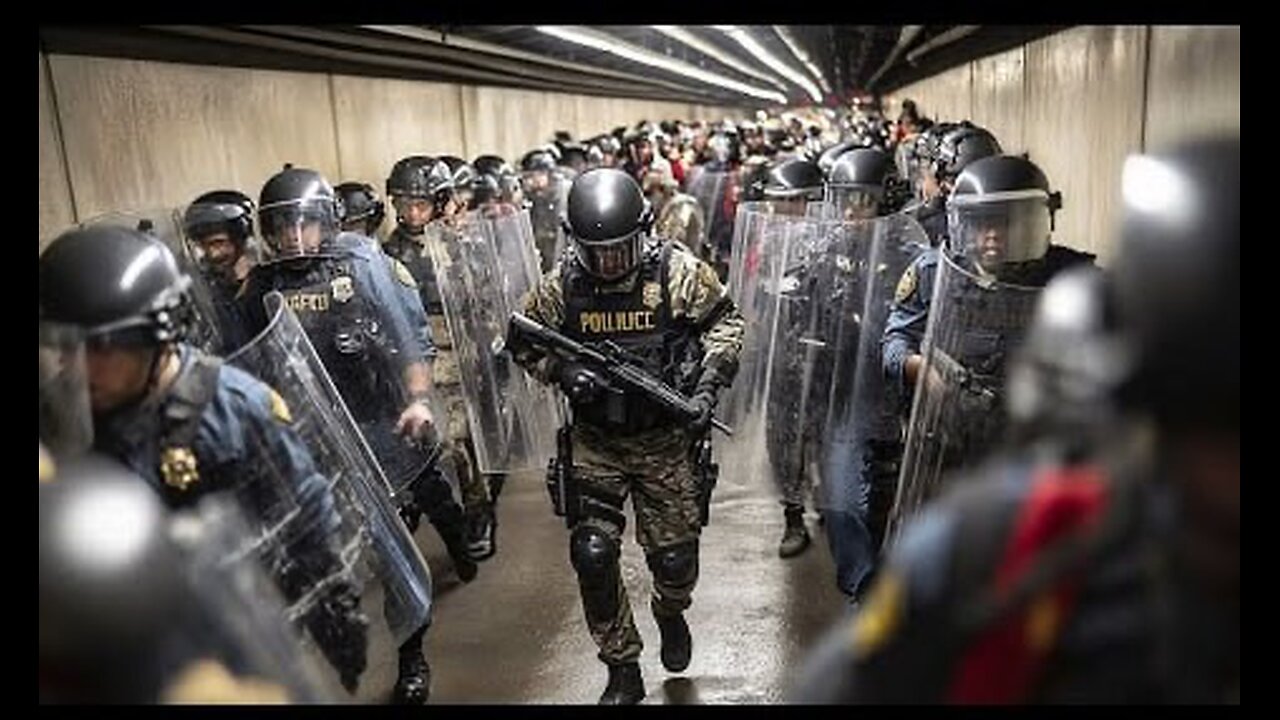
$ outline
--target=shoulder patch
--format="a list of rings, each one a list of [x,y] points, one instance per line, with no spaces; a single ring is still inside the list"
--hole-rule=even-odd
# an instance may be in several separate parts
[[[292,420],[291,413],[285,400],[275,389],[268,388],[270,404],[272,414],[276,419],[285,424],[291,424]]]
[[[416,289],[418,286],[416,281],[406,266],[400,261],[394,257],[388,256],[393,268],[394,274],[399,282],[408,287]]]
[[[914,292],[917,285],[917,265],[914,263],[909,266],[900,279],[896,289],[894,300],[899,304],[909,297]]]
[[[860,660],[878,651],[896,631],[904,613],[905,588],[901,579],[891,571],[886,571],[876,582],[865,604],[853,622],[851,636],[855,657]]]

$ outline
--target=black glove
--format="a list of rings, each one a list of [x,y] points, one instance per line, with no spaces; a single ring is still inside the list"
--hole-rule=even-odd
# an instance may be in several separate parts
[[[689,423],[689,430],[695,435],[699,436],[704,435],[710,425],[717,400],[715,392],[703,390],[697,393],[689,400],[699,414]]]
[[[367,631],[369,620],[360,610],[360,598],[354,586],[348,583],[340,582],[327,592],[306,614],[305,623],[328,661],[338,671],[341,683],[348,692],[354,693],[358,687],[360,676],[366,668],[368,641]]]
[[[568,362],[560,366],[558,372],[558,382],[565,395],[575,404],[589,403],[598,398],[607,385],[606,381],[602,377],[580,364]]]
[[[420,518],[424,511],[410,492],[408,499],[401,503],[398,509],[399,514],[411,535],[416,532],[420,524]]]

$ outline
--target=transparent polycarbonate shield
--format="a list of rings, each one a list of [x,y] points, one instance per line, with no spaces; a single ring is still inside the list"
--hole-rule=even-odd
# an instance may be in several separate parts
[[[92,446],[94,436],[83,335],[77,327],[41,320],[39,328],[39,441],[57,456],[73,455],[86,451]]]
[[[520,310],[519,300],[536,281],[529,263],[533,237],[525,214],[490,217],[474,211],[451,225],[428,225],[427,243],[440,285],[445,314],[479,469],[483,473],[501,473],[540,468],[554,452],[554,430],[559,419],[558,406],[549,390],[520,370],[506,350],[504,336],[508,317]]]
[[[1040,288],[1011,285],[978,275],[962,267],[956,258],[943,251],[940,258],[928,326],[922,348],[924,359],[912,406],[896,501],[890,520],[891,540],[920,506],[936,495],[948,476],[974,465],[999,446],[1006,426],[1004,387],[1006,366],[1020,344],[1031,319]]]

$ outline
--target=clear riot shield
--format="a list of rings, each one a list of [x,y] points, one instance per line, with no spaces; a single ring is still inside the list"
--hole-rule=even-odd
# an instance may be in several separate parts
[[[821,268],[820,251],[828,228],[822,223],[795,216],[773,216],[774,231],[768,233],[765,248],[767,275],[761,285],[766,305],[765,319],[769,332],[764,352],[764,437],[771,473],[785,503],[803,505],[807,489],[816,482],[816,468],[813,463],[820,439],[819,428],[822,418],[815,415],[825,397],[825,382],[822,376],[829,372],[830,358],[820,323],[823,298],[819,297],[817,279]]]
[[[702,233],[699,241],[707,254],[704,259],[717,259],[717,239],[723,234],[724,226],[732,223],[734,218],[727,216],[724,206],[726,196],[731,186],[731,173],[704,170],[701,166],[695,166],[687,179],[686,192],[697,200],[702,211],[704,220]]]
[[[1041,289],[1007,284],[979,276],[960,266],[954,256],[941,252],[928,326],[922,348],[924,359],[914,397],[896,499],[890,519],[888,539],[892,540],[918,508],[935,495],[948,474],[974,466],[1003,440],[1006,414],[1003,398],[1006,365],[1023,338]]]
[[[865,507],[878,536],[896,488],[901,447],[901,423],[882,366],[881,340],[894,298],[897,282],[912,260],[929,247],[926,232],[910,216],[894,215],[841,224],[822,255],[829,264],[820,288],[825,313],[824,324],[834,363],[828,385],[817,499],[820,507],[849,514]]]
[[[40,339],[39,358],[39,428],[40,442],[54,454],[60,456],[76,455],[90,449],[94,436],[83,335],[76,327],[41,320],[39,330]]]
[[[312,520],[292,487],[284,486],[274,492],[280,507],[266,506],[276,524],[261,535],[259,553],[272,553],[291,530],[307,531],[308,523],[326,528],[325,534],[335,546],[340,563],[324,576],[305,575],[285,592],[293,614],[307,619],[324,586],[331,585],[331,578],[354,577],[363,589],[361,608],[370,616],[369,633],[389,632],[395,647],[429,620],[432,587],[429,569],[399,516],[392,499],[392,487],[294,313],[285,306],[283,297],[274,291],[265,296],[268,323],[265,330],[227,360],[274,387],[287,406],[278,410],[287,416],[290,427],[309,456],[312,476],[323,480],[327,525]],[[281,468],[265,468],[263,482],[279,482],[290,475]],[[308,461],[286,455],[281,462]],[[283,454],[273,451],[259,454],[269,457]]]
[[[208,278],[195,250],[187,240],[183,229],[181,209],[164,208],[106,213],[87,220],[81,226],[108,225],[124,226],[143,231],[165,244],[175,256],[180,268],[191,280],[188,292],[191,303],[187,341],[213,354],[225,355],[248,338],[241,324],[228,315],[236,288],[225,288]]]
[[[738,206],[734,229],[735,236],[729,274],[729,293],[744,318],[743,346],[739,356],[739,370],[734,381],[720,403],[725,421],[736,427],[742,424],[757,405],[763,386],[764,353],[771,328],[764,318],[773,308],[763,290],[761,283],[770,273],[764,250],[766,242],[777,234],[777,218],[768,212],[769,206],[764,203],[745,203]]]
[[[525,195],[536,245],[540,258],[540,268],[543,273],[548,272],[560,258],[566,242],[562,224],[567,208],[568,194],[572,183],[568,179],[557,173],[534,172],[526,174],[524,181]]]
[[[503,343],[507,319],[521,309],[519,298],[538,280],[527,263],[534,240],[525,214],[488,217],[474,211],[452,224],[432,224],[427,227],[427,246],[435,268],[456,363],[480,473],[503,473],[540,468],[555,451],[554,429],[558,426],[558,404],[549,390],[518,369]]]

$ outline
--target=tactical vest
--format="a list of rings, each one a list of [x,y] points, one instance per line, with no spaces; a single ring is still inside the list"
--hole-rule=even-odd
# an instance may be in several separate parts
[[[694,329],[687,319],[672,318],[668,284],[671,242],[648,243],[630,290],[625,292],[602,292],[597,281],[585,272],[577,262],[563,262],[564,319],[561,328],[563,334],[579,342],[597,344],[608,341],[621,348],[628,358],[652,376],[685,393],[691,392],[697,380],[700,358]],[[592,425],[628,434],[637,433],[673,422],[670,414],[646,398],[627,391],[623,396],[574,407],[575,418]],[[620,414],[609,402],[620,402],[624,409]]]
[[[402,226],[398,226],[383,246],[383,251],[403,263],[418,284],[420,296],[426,313],[433,316],[443,316],[444,312],[439,286],[432,260],[424,245],[404,230]]]
[[[278,266],[270,279],[271,286],[283,294],[287,305],[293,310],[345,403],[357,422],[370,421],[397,411],[403,404],[399,349],[383,324],[383,312],[363,283],[368,282],[368,274],[356,273],[358,259],[352,256],[328,255],[310,260],[299,266]]]

